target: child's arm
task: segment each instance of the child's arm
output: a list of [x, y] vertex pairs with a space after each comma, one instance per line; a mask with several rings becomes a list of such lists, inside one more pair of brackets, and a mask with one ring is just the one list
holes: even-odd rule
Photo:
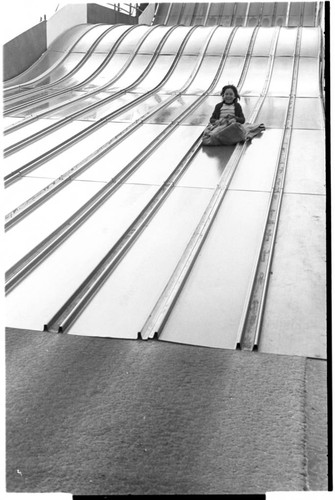
[[212, 116], [210, 118], [210, 123], [212, 124], [216, 124], [216, 123], [220, 118], [220, 104], [217, 104], [214, 109]]
[[236, 121], [242, 124], [245, 123], [245, 119], [242, 108], [239, 103], [235, 103], [235, 117]]

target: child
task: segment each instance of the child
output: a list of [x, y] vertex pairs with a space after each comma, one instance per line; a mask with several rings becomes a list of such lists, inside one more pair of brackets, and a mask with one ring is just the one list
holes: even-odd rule
[[241, 107], [239, 103], [237, 102], [240, 98], [237, 89], [234, 85], [225, 85], [221, 91], [222, 101], [215, 106], [214, 111], [210, 119], [210, 124], [215, 124], [222, 119], [227, 118], [230, 123], [234, 123], [234, 120], [242, 124], [246, 121]]
[[244, 127], [245, 119], [242, 108], [237, 101], [240, 99], [237, 88], [233, 85], [227, 85], [222, 88], [221, 94], [222, 98], [222, 102], [218, 103], [215, 107], [209, 123], [205, 130], [203, 135], [202, 144], [207, 146], [224, 145], [233, 145], [239, 142], [244, 142], [250, 139], [265, 129], [263, 124], [258, 125], [246, 124]]

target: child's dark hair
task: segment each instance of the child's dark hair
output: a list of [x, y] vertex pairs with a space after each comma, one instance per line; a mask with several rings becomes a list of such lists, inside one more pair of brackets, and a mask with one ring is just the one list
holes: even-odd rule
[[228, 84], [223, 87], [221, 92], [221, 96], [223, 96], [226, 90], [229, 89], [233, 90], [235, 97], [234, 101], [236, 101], [240, 99], [240, 97], [237, 89], [234, 85]]

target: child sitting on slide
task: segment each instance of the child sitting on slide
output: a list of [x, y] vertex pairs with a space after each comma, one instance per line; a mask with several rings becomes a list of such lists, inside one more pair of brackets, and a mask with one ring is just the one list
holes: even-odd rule
[[222, 96], [222, 102], [218, 103], [215, 107], [209, 123], [204, 131], [202, 141], [202, 145], [207, 146], [232, 145], [249, 140], [256, 135], [265, 130], [264, 124], [255, 125], [248, 123], [245, 124], [245, 119], [241, 105], [237, 102], [240, 98], [237, 89], [234, 85], [227, 85], [222, 88], [221, 94]]

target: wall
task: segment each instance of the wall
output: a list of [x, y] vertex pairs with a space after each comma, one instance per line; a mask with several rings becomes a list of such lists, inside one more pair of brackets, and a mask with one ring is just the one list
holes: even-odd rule
[[76, 25], [88, 22], [87, 17], [87, 6], [84, 2], [83, 4], [70, 4], [65, 6], [54, 14], [47, 22], [47, 48], [54, 40], [68, 29]]
[[3, 78], [5, 81], [10, 79], [25, 71], [29, 67], [44, 53], [47, 47], [46, 26], [46, 21], [43, 21], [23, 33], [7, 43], [3, 47]]

